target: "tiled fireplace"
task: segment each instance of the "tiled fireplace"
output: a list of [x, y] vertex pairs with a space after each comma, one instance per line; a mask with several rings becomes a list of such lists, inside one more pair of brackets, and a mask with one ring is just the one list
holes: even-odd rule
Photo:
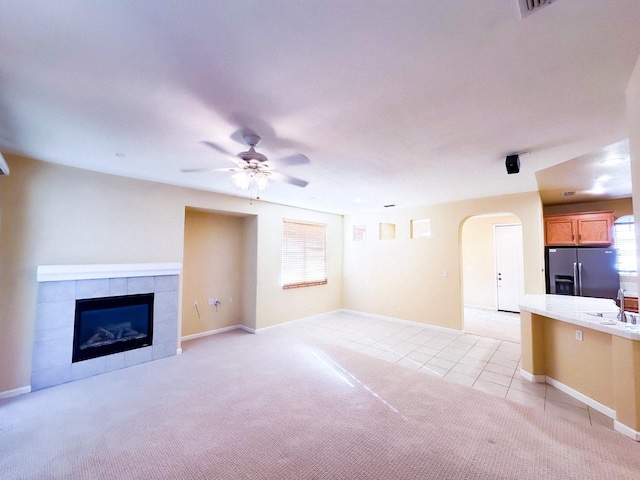
[[[38, 299], [32, 367], [31, 389], [36, 390], [124, 368], [177, 354], [178, 336], [178, 294], [181, 263], [161, 264], [89, 265], [38, 266]], [[72, 362], [77, 300], [118, 297], [153, 293], [152, 341], [150, 345], [80, 361]]]

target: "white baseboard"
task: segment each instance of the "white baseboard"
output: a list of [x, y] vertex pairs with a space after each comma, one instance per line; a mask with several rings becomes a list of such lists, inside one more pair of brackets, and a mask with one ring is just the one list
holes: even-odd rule
[[640, 442], [640, 432], [637, 431], [621, 423], [614, 419], [614, 429], [618, 432], [628, 437], [635, 441]]
[[249, 327], [242, 324], [238, 325], [235, 328], [243, 330], [249, 333], [255, 334], [257, 331], [258, 330]]
[[217, 334], [226, 332], [238, 329], [241, 329], [250, 333], [256, 333], [256, 331], [244, 325], [239, 324], [232, 326], [226, 327], [188, 335], [181, 337], [181, 341], [185, 341]]
[[308, 317], [304, 317], [296, 319], [273, 325], [267, 327], [263, 327], [258, 329], [252, 329], [243, 325], [239, 327], [251, 333], [257, 333], [262, 332], [266, 330], [275, 328], [291, 324], [297, 322], [308, 320], [324, 316], [328, 314], [339, 312], [344, 310], [333, 310], [335, 311], [324, 312], [320, 314], [314, 315]]
[[494, 312], [498, 312], [498, 310], [496, 306], [477, 305], [471, 304], [466, 304], [465, 303], [464, 308], [469, 308], [473, 309], [490, 311]]
[[600, 403], [576, 390], [552, 378], [547, 376], [545, 382], [561, 391], [589, 406], [612, 419], [616, 418], [615, 410]]
[[24, 386], [26, 387], [21, 387], [16, 389], [8, 390], [9, 391], [0, 392], [0, 399], [4, 399], [9, 398], [20, 395], [30, 393], [31, 391], [31, 386]]
[[527, 380], [534, 383], [545, 383], [547, 377], [544, 375], [535, 375], [528, 372], [521, 368], [520, 371], [521, 376]]
[[460, 334], [464, 333], [463, 331], [431, 324], [402, 319], [364, 312], [357, 311], [348, 309], [342, 309], [336, 311], [339, 312], [351, 313], [372, 318], [383, 320], [415, 326], [433, 328], [455, 333]]

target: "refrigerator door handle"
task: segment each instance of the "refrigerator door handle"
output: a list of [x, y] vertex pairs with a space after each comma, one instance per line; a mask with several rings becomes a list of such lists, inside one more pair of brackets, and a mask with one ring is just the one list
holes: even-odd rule
[[582, 264], [580, 261], [578, 264], [578, 268], [579, 288], [579, 295], [582, 296], [583, 296], [582, 276]]
[[574, 286], [574, 291], [573, 295], [576, 296], [579, 294], [579, 288], [578, 288], [580, 281], [578, 274], [578, 267], [576, 262], [573, 262], [573, 266]]

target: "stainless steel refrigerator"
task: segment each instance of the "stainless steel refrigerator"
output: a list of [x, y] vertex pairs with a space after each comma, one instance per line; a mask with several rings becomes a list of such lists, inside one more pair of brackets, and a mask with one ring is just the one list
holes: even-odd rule
[[616, 250], [612, 248], [564, 247], [546, 247], [545, 251], [546, 269], [546, 279], [547, 293], [555, 294], [616, 299], [620, 283], [619, 276], [616, 266]]

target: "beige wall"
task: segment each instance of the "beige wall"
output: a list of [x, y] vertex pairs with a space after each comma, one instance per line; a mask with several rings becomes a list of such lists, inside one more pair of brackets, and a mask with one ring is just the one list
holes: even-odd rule
[[624, 215], [633, 215], [633, 210], [632, 197], [627, 198], [585, 203], [548, 206], [544, 206], [544, 215], [565, 214], [578, 213], [596, 211], [613, 211], [616, 219]]
[[[185, 233], [185, 207], [256, 217], [245, 224], [247, 233], [242, 241], [245, 276], [241, 292], [243, 323], [253, 328], [260, 328], [341, 308], [342, 302], [342, 217], [272, 204], [205, 192], [53, 165], [30, 159], [6, 155], [12, 175], [0, 178], [0, 314], [0, 393], [28, 386], [30, 382], [31, 354], [37, 294], [36, 270], [38, 265], [67, 264], [182, 262]], [[283, 291], [280, 285], [280, 250], [283, 217], [326, 223], [328, 227], [328, 285]]]
[[[391, 317], [437, 325], [460, 330], [462, 326], [461, 232], [464, 221], [471, 216], [509, 211], [520, 219], [523, 227], [523, 240], [525, 289], [526, 293], [544, 293], [542, 208], [538, 192], [527, 193], [440, 204], [417, 208], [395, 208], [380, 212], [357, 214], [345, 216], [344, 272], [345, 282], [345, 308]], [[422, 239], [410, 239], [410, 220], [429, 218], [431, 223], [431, 237]], [[377, 234], [379, 222], [396, 223], [396, 240], [378, 240]], [[352, 240], [353, 225], [367, 225], [367, 240], [357, 242]]]
[[545, 359], [545, 374], [553, 379], [578, 391], [608, 407], [615, 409], [613, 371], [612, 335], [585, 328], [578, 328], [583, 333], [583, 341], [576, 341], [575, 337], [576, 325], [540, 316], [538, 320], [544, 322], [544, 335], [542, 344], [544, 349]]
[[463, 225], [461, 239], [463, 294], [463, 305], [491, 309], [497, 309], [496, 299], [497, 295], [496, 288], [494, 229], [495, 225], [514, 224], [519, 224], [520, 220], [515, 215], [503, 215], [499, 216], [478, 216], [467, 219]]
[[[614, 356], [613, 341], [621, 338], [587, 328], [578, 328], [572, 324], [528, 312], [521, 312], [522, 336], [522, 368], [531, 375], [547, 376], [612, 409], [616, 409], [616, 396], [614, 385], [615, 360]], [[576, 330], [582, 331], [582, 341], [577, 341], [575, 337]], [[623, 339], [630, 344], [638, 343]]]

